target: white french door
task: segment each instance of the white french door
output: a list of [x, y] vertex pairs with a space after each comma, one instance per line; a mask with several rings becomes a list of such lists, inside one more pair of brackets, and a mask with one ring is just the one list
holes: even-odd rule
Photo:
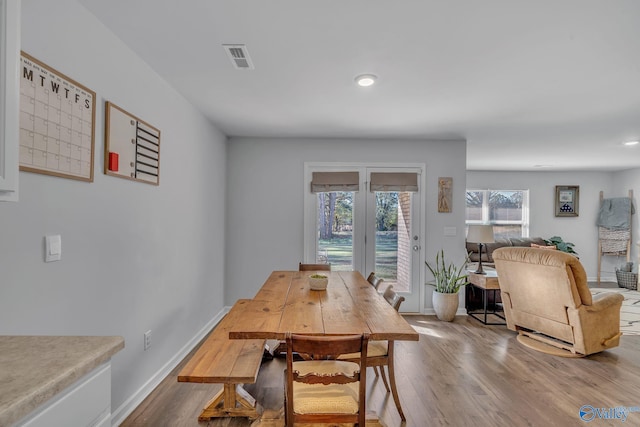
[[[333, 270], [358, 270], [366, 277], [372, 271], [384, 279], [381, 291], [391, 284], [405, 299], [401, 307], [402, 312], [420, 312], [420, 284], [423, 279], [422, 230], [424, 226], [424, 217], [421, 207], [423, 186], [422, 179], [424, 166], [408, 165], [387, 165], [305, 164], [305, 262], [330, 262]], [[416, 185], [394, 184], [393, 179], [414, 178]], [[357, 185], [346, 183], [344, 178], [357, 172]]]
[[367, 174], [365, 241], [365, 273], [373, 271], [384, 280], [381, 289], [393, 284], [393, 289], [403, 295], [405, 299], [401, 306], [402, 311], [411, 312], [419, 312], [419, 291], [421, 247], [421, 202], [420, 191], [422, 186], [409, 190], [381, 184], [372, 189], [372, 184], [376, 180], [371, 176], [377, 174], [378, 177], [416, 174], [416, 178], [421, 177], [421, 169], [402, 167], [370, 167], [365, 169]]

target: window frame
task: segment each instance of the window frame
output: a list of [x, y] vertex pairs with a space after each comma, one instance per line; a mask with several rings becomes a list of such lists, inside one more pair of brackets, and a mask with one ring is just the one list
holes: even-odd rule
[[[521, 225], [521, 238], [525, 238], [529, 237], [529, 189], [500, 189], [490, 188], [486, 189], [476, 188], [466, 188], [465, 192], [465, 196], [470, 192], [479, 192], [483, 193], [482, 214], [482, 220], [468, 220], [465, 213], [465, 225], [478, 224], [507, 225]], [[490, 220], [489, 197], [489, 192], [522, 192], [522, 219], [517, 221], [510, 220], [498, 221], [494, 220]], [[466, 210], [466, 200], [465, 202], [465, 212]]]

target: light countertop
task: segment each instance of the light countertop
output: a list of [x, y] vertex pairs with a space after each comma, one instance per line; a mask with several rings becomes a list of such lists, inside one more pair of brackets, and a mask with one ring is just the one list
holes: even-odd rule
[[124, 348], [124, 338], [117, 336], [0, 336], [0, 426], [8, 426], [18, 421], [36, 409], [42, 404], [109, 359], [120, 350]]

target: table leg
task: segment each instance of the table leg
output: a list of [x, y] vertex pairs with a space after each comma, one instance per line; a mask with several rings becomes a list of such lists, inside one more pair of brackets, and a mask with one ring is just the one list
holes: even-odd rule
[[[500, 291], [496, 289], [493, 290], [493, 300], [494, 302], [492, 314], [493, 314], [497, 317], [502, 318], [500, 319], [506, 320], [504, 316], [504, 310], [502, 315], [496, 309], [497, 305], [498, 305], [497, 301], [496, 292]], [[501, 324], [507, 324], [505, 323], [498, 323]]]
[[[395, 362], [394, 359], [394, 341], [388, 341], [388, 364], [387, 368], [388, 370], [391, 388], [392, 395], [399, 414], [402, 421], [406, 421], [406, 418], [403, 412], [400, 401], [396, 385], [394, 367]], [[385, 368], [382, 366], [381, 370]]]
[[241, 384], [228, 384], [224, 383], [222, 388], [207, 404], [198, 418], [198, 421], [208, 421], [212, 418], [217, 417], [247, 417], [250, 419], [255, 419], [259, 417], [259, 414], [255, 400], [247, 391], [242, 388]]
[[[487, 324], [487, 320], [488, 302], [488, 293], [486, 289], [483, 289], [483, 298], [484, 318], [484, 324]], [[494, 293], [494, 297], [495, 299], [495, 295]]]
[[[483, 309], [482, 312], [472, 311], [468, 311], [467, 314], [477, 320], [486, 325], [506, 325], [506, 322], [488, 322], [488, 314], [492, 314], [504, 320], [504, 316], [500, 314], [496, 311], [496, 292], [498, 289], [489, 289], [489, 290], [475, 286], [476, 285], [470, 284], [482, 292]], [[491, 313], [488, 312], [488, 291], [490, 290], [493, 292], [494, 307]]]

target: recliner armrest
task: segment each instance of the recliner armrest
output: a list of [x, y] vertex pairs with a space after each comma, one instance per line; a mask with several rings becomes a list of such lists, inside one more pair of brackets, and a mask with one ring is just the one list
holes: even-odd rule
[[618, 293], [612, 292], [608, 292], [606, 293], [599, 294], [593, 297], [593, 304], [590, 306], [583, 306], [587, 311], [592, 312], [597, 312], [607, 310], [613, 307], [619, 307], [622, 303], [624, 299], [624, 296]]
[[623, 295], [614, 292], [610, 292], [594, 296], [592, 305], [582, 305], [576, 309], [568, 309], [567, 312], [569, 318], [569, 322], [574, 329], [574, 347], [578, 353], [585, 354], [591, 354], [619, 345], [620, 329], [620, 308], [624, 299]]

